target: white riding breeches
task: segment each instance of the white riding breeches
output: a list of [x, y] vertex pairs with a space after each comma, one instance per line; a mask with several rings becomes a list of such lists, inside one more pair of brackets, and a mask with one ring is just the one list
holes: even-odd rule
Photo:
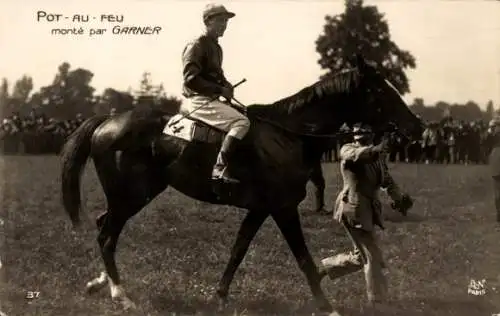
[[182, 114], [186, 114], [195, 111], [188, 116], [197, 119], [209, 125], [228, 132], [228, 135], [232, 136], [241, 140], [247, 133], [250, 127], [250, 121], [246, 116], [227, 104], [217, 99], [213, 100], [211, 97], [201, 96], [196, 96], [184, 100], [181, 105], [180, 111]]

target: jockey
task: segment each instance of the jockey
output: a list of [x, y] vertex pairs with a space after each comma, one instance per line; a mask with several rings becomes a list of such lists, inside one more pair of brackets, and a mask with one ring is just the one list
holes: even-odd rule
[[[206, 32], [193, 41], [187, 44], [183, 52], [183, 95], [190, 101], [181, 103], [181, 111], [189, 113], [194, 110], [190, 116], [228, 133], [222, 144], [212, 174], [212, 178], [238, 184], [239, 180], [232, 178], [228, 173], [228, 163], [233, 155], [235, 146], [247, 133], [251, 124], [246, 116], [233, 108], [230, 102], [233, 97], [233, 87], [227, 80], [222, 69], [222, 50], [217, 40], [224, 34], [229, 19], [236, 15], [221, 5], [210, 4], [206, 6], [203, 15], [203, 21], [206, 28]], [[220, 102], [219, 97], [225, 97], [226, 102]]]

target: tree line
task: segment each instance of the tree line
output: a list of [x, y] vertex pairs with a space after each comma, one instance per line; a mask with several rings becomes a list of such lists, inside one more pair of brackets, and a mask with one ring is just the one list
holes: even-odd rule
[[[125, 111], [141, 105], [156, 106], [170, 114], [177, 113], [182, 100], [167, 95], [162, 84], [153, 84], [149, 73], [145, 72], [139, 83], [139, 89], [133, 93], [131, 88], [126, 91], [120, 91], [111, 87], [106, 89], [101, 95], [96, 95], [91, 83], [94, 74], [89, 70], [81, 68], [71, 69], [67, 61], [60, 65], [52, 83], [33, 92], [33, 79], [26, 75], [15, 82], [10, 92], [8, 80], [3, 79], [0, 88], [0, 112], [4, 118], [14, 113], [27, 114], [33, 110], [59, 120], [71, 119], [79, 113], [85, 117], [97, 114], [109, 113], [113, 108], [117, 112]], [[382, 12], [374, 5], [365, 5], [362, 0], [345, 0], [345, 8], [342, 13], [335, 15], [326, 15], [323, 30], [315, 42], [316, 50], [320, 57], [317, 62], [326, 71], [319, 79], [326, 77], [344, 68], [353, 66], [353, 56], [360, 54], [373, 65], [404, 95], [410, 92], [410, 85], [405, 70], [417, 68], [417, 60], [409, 51], [399, 47], [391, 38], [389, 23]], [[450, 104], [444, 100], [431, 104], [426, 104], [422, 98], [416, 98], [410, 108], [426, 121], [438, 121], [446, 117], [467, 122], [491, 119], [495, 113], [493, 102], [489, 101], [483, 111], [477, 102], [470, 100], [462, 104]]]
[[482, 110], [478, 103], [470, 100], [462, 104], [452, 103], [448, 103], [444, 101], [439, 101], [431, 105], [426, 105], [423, 98], [415, 98], [410, 107], [413, 112], [421, 116], [424, 120], [429, 122], [442, 120], [444, 118], [450, 117], [456, 120], [467, 122], [480, 121], [489, 121], [496, 115], [498, 115], [498, 111], [495, 111], [493, 103], [490, 99], [485, 106], [485, 110]]
[[[59, 120], [71, 119], [80, 114], [84, 117], [109, 113], [113, 109], [117, 112], [126, 111], [138, 106], [153, 106], [161, 109], [168, 114], [177, 114], [182, 101], [176, 97], [167, 95], [162, 84], [153, 84], [150, 73], [145, 72], [139, 82], [137, 90], [120, 91], [111, 87], [104, 90], [101, 95], [97, 95], [91, 84], [93, 73], [89, 70], [81, 68], [71, 70], [69, 63], [65, 62], [60, 65], [52, 83], [42, 87], [37, 91], [33, 91], [33, 79], [26, 74], [15, 82], [13, 88], [9, 90], [9, 81], [3, 77], [0, 89], [0, 109], [2, 118], [8, 117], [14, 114], [21, 116], [29, 115], [32, 111]], [[455, 119], [465, 121], [490, 120], [495, 114], [494, 106], [491, 100], [486, 104], [483, 111], [477, 102], [469, 101], [463, 104], [449, 103], [445, 101], [440, 101], [433, 104], [426, 104], [423, 98], [415, 98], [410, 106], [413, 112], [419, 115], [426, 121], [438, 121], [445, 117], [450, 116]]]
[[65, 120], [72, 119], [78, 115], [85, 117], [110, 113], [111, 111], [122, 112], [141, 106], [149, 106], [158, 108], [168, 114], [177, 113], [181, 104], [181, 100], [173, 96], [168, 96], [162, 84], [153, 84], [150, 72], [144, 72], [135, 91], [130, 88], [126, 92], [110, 87], [105, 89], [101, 95], [95, 93], [95, 89], [91, 83], [94, 73], [88, 69], [80, 68], [72, 69], [68, 62], [63, 62], [58, 68], [51, 84], [42, 87], [37, 91], [33, 91], [33, 78], [28, 75], [24, 75], [14, 83], [11, 89], [11, 83], [4, 77], [0, 86], [0, 112], [3, 119], [13, 115], [24, 116], [34, 113], [59, 120]]

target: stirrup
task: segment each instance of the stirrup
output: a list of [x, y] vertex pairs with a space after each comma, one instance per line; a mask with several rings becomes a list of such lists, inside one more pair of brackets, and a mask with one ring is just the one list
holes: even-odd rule
[[212, 180], [215, 181], [221, 181], [225, 183], [235, 184], [239, 184], [241, 181], [237, 179], [221, 175], [217, 176], [212, 176]]
[[222, 182], [235, 184], [240, 183], [240, 180], [234, 178], [226, 175], [227, 166], [221, 171], [215, 171], [219, 174], [216, 174], [212, 173], [212, 180], [217, 181], [222, 181]]

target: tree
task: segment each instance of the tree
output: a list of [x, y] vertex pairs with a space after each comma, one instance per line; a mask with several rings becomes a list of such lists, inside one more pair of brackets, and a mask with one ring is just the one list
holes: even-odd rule
[[90, 84], [94, 74], [90, 71], [82, 68], [78, 68], [70, 72], [68, 75], [66, 88], [68, 93], [66, 94], [65, 105], [68, 108], [70, 115], [80, 113], [86, 116], [92, 115], [92, 108], [93, 94], [95, 90]]
[[450, 105], [450, 104], [444, 101], [438, 101], [435, 105], [435, 107], [443, 111], [444, 112], [449, 111]]
[[31, 92], [32, 92], [33, 86], [33, 81], [31, 77], [24, 75], [21, 79], [17, 80], [14, 86], [13, 92], [12, 94], [12, 98], [20, 101], [21, 102], [27, 102]]
[[413, 111], [417, 112], [422, 111], [425, 107], [424, 99], [422, 98], [415, 98], [412, 104], [411, 106], [410, 104], [410, 109]]
[[138, 96], [151, 96], [153, 93], [154, 87], [152, 83], [151, 74], [150, 72], [144, 72], [141, 79], [140, 84], [139, 90], [137, 92]]
[[113, 107], [118, 113], [130, 110], [133, 108], [134, 98], [130, 93], [126, 92], [119, 91], [112, 88], [107, 88], [103, 93], [101, 97], [97, 101], [94, 108], [94, 113], [99, 115], [100, 114], [109, 114]]
[[11, 113], [7, 113], [8, 111], [8, 106], [10, 98], [9, 93], [9, 84], [7, 79], [3, 77], [2, 82], [2, 83], [0, 87], [0, 113], [2, 117], [6, 117]]
[[94, 74], [91, 71], [81, 68], [70, 71], [70, 63], [64, 62], [58, 67], [58, 71], [51, 85], [40, 88], [39, 97], [42, 103], [43, 112], [49, 116], [64, 119], [74, 118], [79, 112], [85, 116], [91, 115], [93, 111], [93, 106], [95, 99], [93, 95], [95, 90], [90, 84]]
[[[15, 112], [28, 114], [26, 113], [30, 113], [28, 107], [30, 95], [33, 89], [33, 80], [30, 76], [24, 75], [20, 79], [15, 82], [14, 87], [12, 93], [9, 97], [5, 108], [5, 115], [9, 115]], [[8, 88], [7, 86], [4, 88]]]
[[376, 6], [363, 6], [363, 0], [345, 0], [345, 12], [339, 15], [325, 17], [326, 22], [323, 32], [316, 41], [316, 50], [321, 56], [318, 62], [323, 70], [327, 68], [328, 72], [320, 78], [323, 78], [337, 72], [346, 67], [353, 67], [353, 56], [360, 54], [369, 62], [375, 66], [399, 91], [403, 95], [410, 91], [408, 79], [404, 71], [408, 68], [416, 68], [415, 58], [407, 51], [400, 49], [391, 39], [388, 22], [384, 19], [384, 15], [379, 12]]
[[137, 101], [136, 107], [153, 108], [160, 109], [165, 112], [172, 115], [178, 112], [182, 101], [174, 97], [168, 97], [165, 91], [163, 84], [161, 83], [158, 85], [153, 84], [150, 72], [144, 72], [141, 79], [140, 84], [139, 90], [136, 92], [138, 96]]
[[493, 118], [494, 114], [494, 108], [492, 100], [489, 100], [487, 104], [486, 109], [485, 117], [487, 120], [491, 120]]

